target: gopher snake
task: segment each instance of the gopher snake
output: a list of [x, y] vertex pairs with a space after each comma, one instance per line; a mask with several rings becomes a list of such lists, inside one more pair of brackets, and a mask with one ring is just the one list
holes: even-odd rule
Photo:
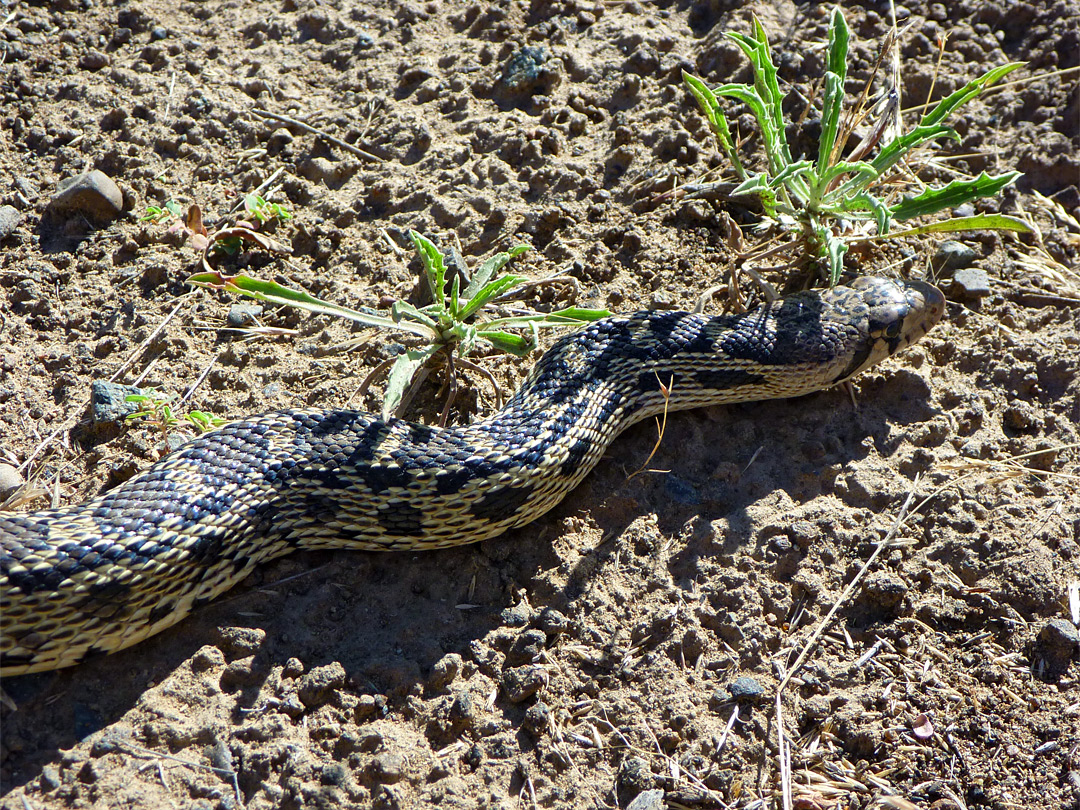
[[558, 503], [595, 466], [615, 436], [639, 420], [666, 410], [802, 395], [841, 382], [920, 338], [943, 315], [944, 299], [930, 284], [863, 278], [846, 287], [794, 295], [744, 314], [714, 317], [665, 310], [604, 319], [557, 340], [502, 410], [470, 426], [441, 428], [343, 410], [286, 410], [238, 421], [196, 439], [123, 484], [85, 504], [24, 514], [0, 513], [0, 674], [11, 675], [59, 668], [130, 646], [168, 627], [247, 576], [257, 564], [300, 548], [435, 549], [483, 540], [532, 521]]

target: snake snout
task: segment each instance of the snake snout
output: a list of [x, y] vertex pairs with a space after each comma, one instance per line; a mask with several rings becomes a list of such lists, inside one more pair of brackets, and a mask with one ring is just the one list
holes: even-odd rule
[[860, 292], [868, 308], [868, 329], [871, 337], [884, 343], [889, 355], [894, 353], [917, 341], [942, 319], [945, 309], [945, 297], [933, 284], [918, 280], [905, 281], [877, 278], [862, 278], [851, 285]]

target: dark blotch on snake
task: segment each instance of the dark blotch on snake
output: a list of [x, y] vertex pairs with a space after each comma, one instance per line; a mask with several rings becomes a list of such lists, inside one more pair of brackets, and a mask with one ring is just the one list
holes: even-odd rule
[[515, 487], [506, 486], [491, 490], [471, 506], [470, 511], [478, 518], [494, 522], [515, 512], [526, 502], [535, 488], [528, 484]]
[[694, 372], [694, 378], [701, 387], [716, 390], [726, 390], [744, 386], [762, 383], [766, 380], [763, 375], [739, 369], [717, 369]]
[[396, 504], [385, 510], [378, 510], [376, 517], [380, 525], [392, 535], [421, 536], [425, 534], [423, 519], [423, 512], [420, 508], [407, 504]]

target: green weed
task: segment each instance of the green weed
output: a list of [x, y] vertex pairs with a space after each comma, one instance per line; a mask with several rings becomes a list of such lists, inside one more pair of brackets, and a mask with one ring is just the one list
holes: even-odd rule
[[527, 278], [502, 271], [511, 260], [529, 249], [525, 244], [494, 255], [470, 272], [455, 253], [455, 263], [460, 272], [448, 281], [445, 257], [431, 241], [416, 232], [408, 233], [422, 261], [424, 278], [434, 303], [420, 308], [400, 299], [392, 305], [389, 317], [325, 302], [305, 292], [245, 275], [227, 276], [215, 271], [197, 274], [188, 279], [190, 284], [237, 293], [269, 303], [293, 306], [309, 312], [344, 318], [370, 327], [408, 332], [423, 342], [378, 366], [360, 387], [365, 390], [375, 375], [390, 369], [382, 409], [383, 419], [399, 413], [421, 371], [441, 352], [447, 359], [450, 392], [440, 421], [445, 423], [456, 387], [454, 376], [455, 364], [481, 372], [494, 382], [486, 371], [465, 359], [477, 346], [484, 344], [523, 358], [537, 347], [539, 330], [564, 326], [578, 326], [610, 315], [609, 311], [571, 307], [548, 313], [527, 312], [482, 320], [477, 317]]
[[227, 420], [202, 411], [194, 410], [178, 416], [171, 405], [172, 395], [155, 392], [151, 394], [134, 394], [126, 396], [124, 400], [135, 404], [140, 409], [125, 418], [130, 421], [141, 420], [158, 429], [167, 441], [170, 430], [175, 430], [179, 424], [187, 423], [198, 433], [202, 433], [225, 424]]
[[[887, 204], [882, 195], [894, 192], [898, 165], [918, 147], [943, 137], [960, 138], [943, 120], [1024, 63], [1011, 63], [992, 69], [940, 101], [915, 127], [882, 143], [884, 127], [880, 128], [849, 157], [842, 157], [848, 138], [853, 132], [855, 115], [842, 122], [849, 38], [849, 29], [839, 8], [832, 12], [821, 111], [821, 132], [816, 159], [793, 160], [787, 140], [777, 73], [764, 30], [755, 16], [752, 36], [728, 32], [750, 61], [755, 84], [727, 84], [711, 89], [699, 79], [684, 72], [684, 80], [702, 110], [740, 182], [730, 196], [753, 195], [760, 199], [766, 215], [827, 264], [829, 285], [838, 282], [849, 241], [867, 238], [866, 231], [851, 230], [853, 224], [873, 222], [879, 237], [981, 229], [1030, 230], [1021, 220], [998, 214], [983, 214], [934, 222], [900, 232], [890, 233], [892, 224], [926, 216], [997, 193], [1020, 177], [1019, 171], [992, 176], [984, 172], [974, 179], [957, 180]], [[753, 113], [761, 132], [766, 165], [753, 171], [743, 163], [719, 98], [729, 98], [744, 103]]]

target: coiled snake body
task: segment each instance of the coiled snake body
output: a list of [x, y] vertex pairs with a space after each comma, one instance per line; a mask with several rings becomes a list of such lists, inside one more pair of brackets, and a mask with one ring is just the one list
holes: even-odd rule
[[28, 513], [0, 513], [0, 671], [4, 676], [59, 668], [127, 647], [168, 627], [246, 577], [257, 564], [300, 548], [433, 549], [480, 541], [534, 520], [561, 500], [597, 463], [613, 439], [628, 426], [661, 411], [801, 395], [839, 383], [918, 339], [942, 316], [944, 297], [930, 284], [863, 278], [846, 287], [794, 295], [741, 315], [715, 317], [663, 310], [604, 319], [556, 341], [503, 409], [474, 425], [439, 428], [347, 410], [287, 410], [238, 421], [196, 439], [123, 484], [85, 504]]

